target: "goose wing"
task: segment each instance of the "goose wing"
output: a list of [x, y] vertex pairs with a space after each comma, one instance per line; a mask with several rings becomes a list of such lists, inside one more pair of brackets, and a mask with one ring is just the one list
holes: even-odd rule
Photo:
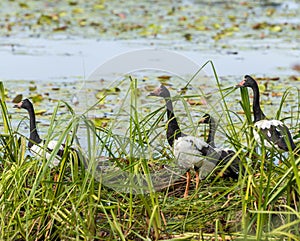
[[291, 134], [287, 126], [282, 122], [278, 120], [263, 120], [256, 122], [254, 126], [254, 136], [258, 143], [261, 143], [261, 139], [264, 140], [264, 145], [269, 148], [275, 147], [281, 149], [285, 151], [288, 151], [288, 146], [289, 144], [293, 150], [295, 147], [295, 145], [292, 139]]
[[213, 149], [210, 145], [199, 138], [191, 136], [185, 136], [177, 139], [174, 144], [174, 154], [178, 162], [179, 166], [180, 166], [186, 169], [195, 168], [200, 168], [203, 164], [203, 162], [211, 162], [213, 166], [215, 166], [217, 162], [219, 154]]
[[223, 175], [225, 177], [231, 177], [237, 180], [239, 173], [240, 166], [239, 168], [240, 159], [237, 157], [236, 157], [232, 160], [236, 153], [233, 150], [225, 148], [226, 149], [222, 149], [221, 152], [220, 158], [218, 164], [218, 166], [224, 167], [223, 166], [227, 165], [228, 162], [231, 161], [230, 165], [228, 167], [225, 171]]
[[[48, 144], [45, 150], [42, 144], [45, 144], [45, 141], [39, 144], [35, 144], [31, 146], [30, 151], [33, 155], [39, 158], [43, 158], [44, 154], [47, 160], [49, 160], [51, 156], [51, 153], [55, 148], [57, 144], [57, 141], [51, 140]], [[61, 158], [64, 152], [65, 145], [63, 144], [62, 143], [58, 150], [56, 155], [53, 160], [50, 164], [51, 167], [56, 166], [58, 166], [60, 162], [60, 158]]]

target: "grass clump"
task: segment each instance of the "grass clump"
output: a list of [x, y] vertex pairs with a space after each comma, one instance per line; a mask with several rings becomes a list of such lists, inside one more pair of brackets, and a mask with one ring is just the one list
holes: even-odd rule
[[[53, 113], [47, 135], [66, 143], [68, 147], [76, 146], [89, 163], [86, 169], [81, 169], [73, 160], [78, 157], [70, 151], [63, 157], [59, 166], [55, 168], [48, 168], [49, 160], [37, 159], [27, 154], [27, 138], [12, 128], [5, 101], [3, 84], [1, 87], [1, 109], [3, 125], [3, 132], [0, 136], [1, 159], [0, 198], [0, 209], [1, 240], [180, 240], [184, 239], [201, 240], [299, 240], [300, 215], [299, 210], [299, 197], [300, 189], [298, 145], [293, 153], [284, 154], [277, 151], [257, 147], [252, 134], [252, 122], [249, 96], [246, 89], [241, 89], [240, 108], [246, 115], [239, 115], [231, 106], [233, 88], [223, 88], [215, 74], [221, 111], [217, 110], [215, 106], [208, 106], [220, 120], [219, 131], [222, 136], [217, 141], [234, 149], [241, 160], [241, 171], [238, 180], [224, 179], [219, 176], [217, 170], [200, 183], [200, 189], [191, 191], [188, 199], [183, 199], [184, 181], [177, 172], [173, 177], [162, 165], [172, 169], [174, 161], [166, 141], [163, 121], [165, 108], [161, 105], [145, 115], [140, 112], [137, 94], [138, 84], [132, 77], [126, 97], [129, 101], [127, 130], [125, 136], [114, 132], [117, 120], [112, 121], [106, 128], [100, 127], [84, 115], [76, 116], [70, 106], [68, 124], [62, 127], [57, 122], [57, 110]], [[191, 97], [185, 94], [175, 97], [182, 106], [190, 121], [181, 124], [184, 128], [204, 134], [192, 122], [194, 118], [190, 113], [186, 99]], [[82, 128], [87, 145], [81, 148], [76, 134]], [[292, 123], [299, 123], [299, 115], [289, 117]], [[278, 110], [282, 109], [284, 102], [291, 92], [286, 92]], [[281, 164], [275, 165], [273, 160], [280, 160]]]

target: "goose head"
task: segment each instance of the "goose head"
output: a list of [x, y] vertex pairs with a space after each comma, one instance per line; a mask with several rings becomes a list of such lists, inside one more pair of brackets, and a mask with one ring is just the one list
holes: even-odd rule
[[156, 96], [166, 98], [170, 98], [170, 94], [169, 90], [165, 87], [167, 86], [161, 85], [158, 87], [149, 94], [149, 96]]
[[23, 100], [14, 106], [16, 108], [20, 108], [27, 109], [27, 110], [33, 107], [33, 106], [29, 99], [25, 99]]
[[245, 75], [243, 80], [237, 85], [236, 86], [237, 88], [244, 87], [251, 87], [251, 88], [256, 85], [257, 85], [257, 83], [251, 76], [247, 75]]
[[206, 115], [205, 113], [199, 121], [199, 124], [203, 124], [201, 123], [206, 124], [210, 124], [211, 122], [211, 116], [210, 115], [206, 113]]

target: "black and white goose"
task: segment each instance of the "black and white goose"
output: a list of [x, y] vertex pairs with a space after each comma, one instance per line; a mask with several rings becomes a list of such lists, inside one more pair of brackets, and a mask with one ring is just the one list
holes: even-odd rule
[[[29, 99], [24, 99], [16, 105], [14, 106], [17, 108], [22, 108], [27, 110], [29, 114], [30, 126], [30, 135], [28, 145], [28, 147], [32, 155], [36, 156], [40, 158], [44, 155], [47, 160], [49, 160], [51, 153], [56, 147], [58, 143], [54, 140], [50, 140], [45, 150], [44, 143], [45, 145], [46, 141], [41, 139], [38, 133], [36, 125], [36, 119], [33, 105], [30, 101]], [[58, 150], [56, 156], [50, 165], [51, 167], [60, 165], [60, 160], [64, 153], [65, 149], [65, 144], [61, 144], [61, 145]], [[74, 151], [78, 154], [76, 150], [72, 150]]]
[[[217, 124], [214, 118], [210, 115], [206, 113], [202, 117], [199, 122], [201, 124], [208, 124], [209, 126], [209, 130], [206, 142], [212, 146], [219, 154], [220, 155], [219, 159], [218, 166], [223, 166], [230, 161], [234, 157], [236, 153], [232, 150], [228, 148], [217, 148], [215, 144], [215, 135], [217, 127]], [[231, 163], [222, 176], [225, 177], [230, 177], [235, 179], [238, 178], [239, 169], [239, 165], [240, 159], [236, 156], [232, 161]]]
[[173, 106], [169, 90], [163, 85], [162, 85], [149, 94], [152, 96], [156, 96], [163, 97], [166, 103], [167, 115], [168, 121], [166, 125], [167, 133], [167, 139], [169, 144], [173, 149], [174, 155], [178, 162], [178, 165], [186, 170], [187, 181], [185, 190], [184, 197], [187, 197], [191, 180], [190, 169], [194, 167], [196, 174], [196, 190], [199, 184], [200, 178], [202, 179], [206, 177], [215, 167], [219, 158], [219, 155], [209, 144], [197, 137], [187, 135], [182, 132], [179, 126], [173, 110]]
[[253, 93], [253, 107], [252, 105], [254, 116], [254, 125], [253, 132], [255, 140], [261, 145], [263, 140], [264, 146], [268, 148], [276, 148], [282, 151], [288, 151], [289, 149], [294, 150], [296, 146], [292, 139], [291, 134], [288, 128], [282, 121], [274, 119], [271, 120], [267, 119], [260, 107], [260, 95], [258, 85], [255, 79], [248, 75], [245, 75], [244, 79], [235, 87], [248, 87], [252, 89]]

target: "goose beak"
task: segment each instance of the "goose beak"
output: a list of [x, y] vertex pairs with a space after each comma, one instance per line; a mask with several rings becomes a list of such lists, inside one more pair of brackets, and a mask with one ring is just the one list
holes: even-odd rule
[[23, 103], [22, 101], [17, 104], [12, 107], [16, 108], [21, 108], [21, 107]]
[[200, 124], [205, 123], [206, 117], [202, 117], [198, 122]]
[[148, 96], [159, 96], [161, 92], [161, 88], [159, 87], [157, 88], [151, 92], [150, 92]]
[[234, 87], [238, 88], [243, 87], [245, 82], [245, 80], [242, 80], [242, 81]]

